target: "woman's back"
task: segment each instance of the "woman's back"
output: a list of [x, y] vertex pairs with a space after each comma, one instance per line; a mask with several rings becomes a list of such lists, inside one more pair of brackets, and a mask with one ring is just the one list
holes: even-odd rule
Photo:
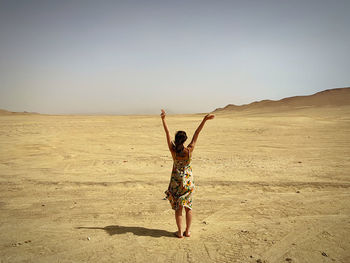
[[175, 152], [174, 161], [174, 166], [177, 168], [181, 168], [190, 166], [191, 160], [191, 152], [188, 148], [184, 148], [182, 152], [178, 153]]
[[187, 148], [184, 147], [182, 151], [180, 153], [176, 153], [175, 151], [175, 159], [179, 159], [177, 160], [184, 159], [189, 159], [190, 157], [190, 150], [191, 149]]

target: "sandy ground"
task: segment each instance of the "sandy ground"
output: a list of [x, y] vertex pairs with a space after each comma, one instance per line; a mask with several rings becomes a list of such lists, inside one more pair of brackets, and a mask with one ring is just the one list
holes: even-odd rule
[[[196, 191], [194, 196], [192, 238], [177, 239], [172, 235], [176, 228], [173, 211], [163, 194], [169, 184], [172, 162], [159, 116], [52, 116], [36, 115], [0, 116], [0, 262], [265, 262], [350, 262], [350, 106], [338, 108], [302, 109], [288, 112], [217, 114], [215, 119], [207, 123], [198, 140], [192, 163]], [[168, 115], [167, 120], [172, 135], [177, 130], [185, 130], [190, 138], [204, 115]]]

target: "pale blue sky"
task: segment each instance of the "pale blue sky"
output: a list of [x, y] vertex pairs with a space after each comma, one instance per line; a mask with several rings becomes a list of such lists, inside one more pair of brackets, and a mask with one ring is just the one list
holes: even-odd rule
[[350, 1], [306, 1], [263, 1], [214, 1], [96, 1], [29, 1], [0, 1], [0, 108], [15, 111], [32, 111], [51, 114], [82, 113], [150, 114], [160, 112], [160, 107], [175, 113], [208, 112], [228, 104], [238, 105], [264, 99], [277, 99], [298, 95], [309, 95], [325, 89], [350, 86]]

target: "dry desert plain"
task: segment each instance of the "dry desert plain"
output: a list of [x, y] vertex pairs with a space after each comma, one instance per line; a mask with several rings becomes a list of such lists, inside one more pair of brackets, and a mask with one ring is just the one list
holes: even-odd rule
[[[174, 214], [167, 200], [162, 200], [170, 178], [172, 161], [159, 115], [131, 116], [105, 116], [43, 115], [37, 114], [0, 116], [0, 262], [265, 262], [350, 262], [350, 106], [301, 108], [289, 111], [218, 112], [215, 119], [208, 121], [201, 133], [194, 151], [192, 164], [196, 191], [194, 195], [192, 237], [179, 239], [172, 236], [176, 229]], [[178, 130], [185, 130], [191, 139], [204, 114], [187, 115], [167, 115], [167, 122], [172, 135]]]

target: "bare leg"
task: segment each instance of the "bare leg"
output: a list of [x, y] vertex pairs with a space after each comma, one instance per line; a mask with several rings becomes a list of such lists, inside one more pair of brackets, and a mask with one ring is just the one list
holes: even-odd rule
[[185, 207], [186, 215], [186, 227], [185, 236], [188, 237], [190, 236], [190, 231], [192, 219], [192, 210], [187, 207]]
[[182, 232], [182, 208], [184, 207], [180, 206], [175, 212], [175, 216], [176, 222], [178, 229], [178, 231], [177, 236], [179, 237], [183, 237]]

